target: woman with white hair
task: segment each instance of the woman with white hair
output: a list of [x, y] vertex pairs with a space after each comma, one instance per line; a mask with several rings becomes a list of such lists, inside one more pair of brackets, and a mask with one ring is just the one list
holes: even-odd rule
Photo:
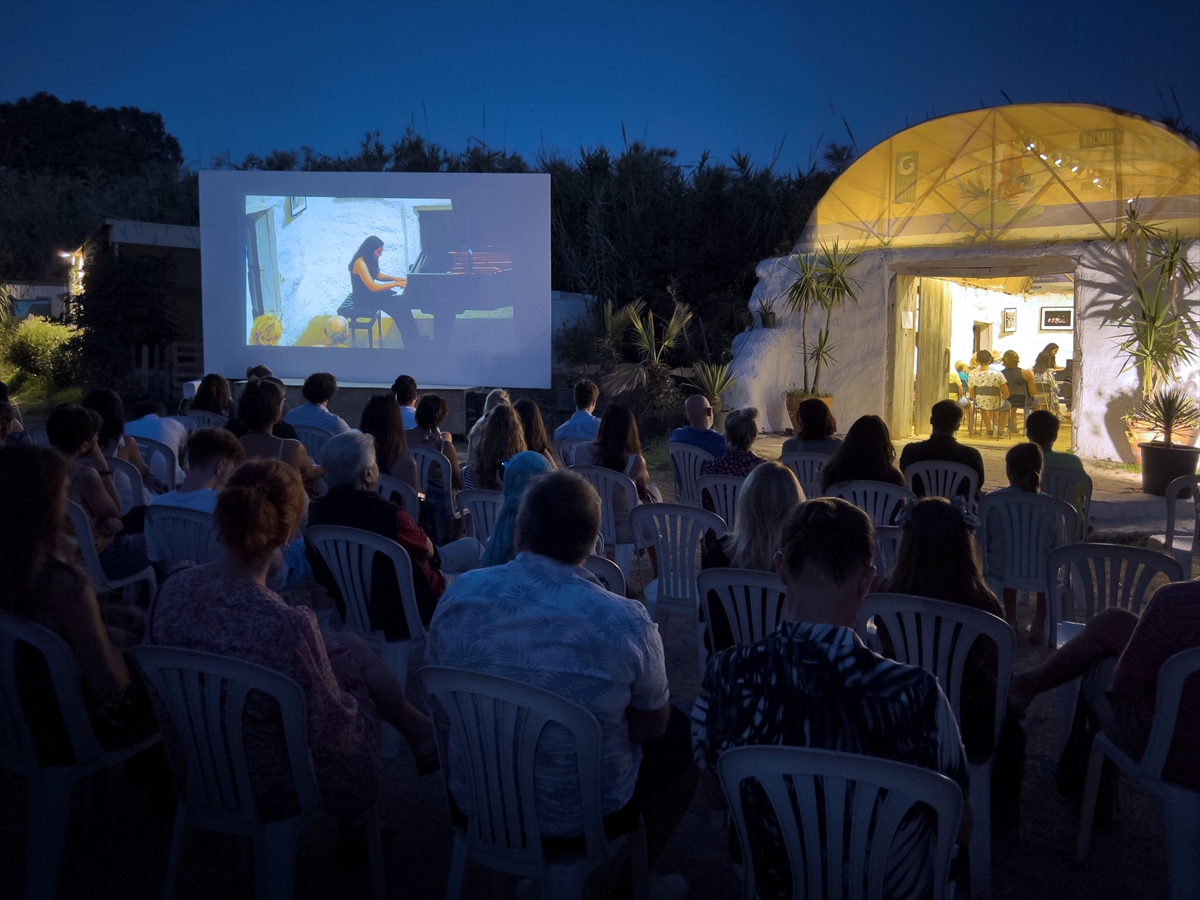
[[[453, 574], [475, 568], [484, 548], [475, 538], [464, 538], [438, 548], [405, 510], [375, 493], [379, 477], [374, 437], [356, 430], [351, 430], [331, 438], [322, 448], [324, 475], [328, 489], [327, 494], [310, 505], [308, 525], [335, 525], [362, 529], [397, 542], [407, 551], [413, 563], [413, 577], [418, 608], [423, 622], [428, 625], [437, 601], [447, 586], [443, 573]], [[395, 573], [391, 566], [375, 566], [373, 577], [371, 615], [373, 628], [383, 630], [387, 639], [404, 639], [408, 636]], [[316, 578], [330, 592], [344, 616], [344, 606], [335, 581], [319, 554], [310, 551], [309, 557]]]
[[725, 424], [725, 439], [728, 450], [723, 456], [703, 462], [700, 475], [708, 474], [742, 477], [749, 475], [754, 468], [767, 461], [751, 452], [751, 448], [758, 435], [758, 408], [746, 407], [731, 411], [727, 416]]

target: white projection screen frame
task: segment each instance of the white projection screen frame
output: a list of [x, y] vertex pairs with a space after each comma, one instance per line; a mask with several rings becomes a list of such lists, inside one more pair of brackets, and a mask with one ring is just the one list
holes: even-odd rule
[[[346, 173], [201, 171], [200, 175], [204, 348], [205, 370], [239, 378], [251, 365], [265, 364], [280, 378], [303, 378], [314, 371], [329, 371], [346, 383], [390, 384], [399, 373], [410, 374], [420, 385], [550, 388], [551, 350], [549, 178], [546, 174]], [[351, 280], [350, 263], [370, 235], [384, 242], [375, 263], [381, 275], [408, 278], [406, 287], [367, 294]], [[380, 300], [383, 311], [377, 316], [370, 307]]]

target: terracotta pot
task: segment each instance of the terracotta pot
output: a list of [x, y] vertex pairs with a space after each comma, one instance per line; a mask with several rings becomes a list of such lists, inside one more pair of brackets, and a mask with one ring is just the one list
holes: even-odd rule
[[[1140, 467], [1142, 463], [1142, 445], [1150, 443], [1161, 444], [1164, 436], [1161, 430], [1157, 430], [1145, 423], [1135, 420], [1126, 419], [1126, 437], [1135, 461]], [[1196, 434], [1196, 429], [1185, 427], [1173, 429], [1172, 440], [1172, 446], [1190, 447], [1194, 445]]]
[[712, 428], [723, 435], [725, 428], [725, 424], [727, 416], [727, 411], [713, 404], [713, 423]]
[[[807, 399], [811, 399], [812, 395], [793, 395], [789, 394], [785, 395], [787, 410], [792, 426], [793, 432], [798, 434], [800, 430], [797, 414], [799, 404]], [[815, 398], [822, 401], [833, 415], [833, 397], [827, 396], [823, 396]]]

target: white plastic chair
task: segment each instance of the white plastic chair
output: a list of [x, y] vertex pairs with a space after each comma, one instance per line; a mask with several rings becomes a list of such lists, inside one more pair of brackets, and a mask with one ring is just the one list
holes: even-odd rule
[[[1185, 573], [1190, 577], [1194, 557], [1200, 554], [1200, 475], [1188, 475], [1174, 479], [1169, 485], [1165, 495], [1166, 505], [1166, 531], [1162, 541], [1168, 553], [1172, 553], [1183, 567]], [[1194, 515], [1177, 516], [1180, 524], [1192, 518], [1192, 530], [1190, 534], [1182, 530], [1176, 531], [1177, 513], [1177, 503], [1181, 496], [1187, 497], [1189, 493], [1194, 505]]]
[[718, 761], [718, 774], [741, 845], [745, 881], [743, 896], [749, 900], [758, 897], [757, 881], [742, 794], [742, 783], [752, 779], [760, 785], [773, 810], [786, 848], [795, 898], [844, 898], [848, 900], [883, 900], [892, 847], [904, 816], [918, 804], [929, 806], [936, 820], [931, 858], [933, 900], [950, 897], [949, 874], [952, 853], [964, 805], [961, 790], [954, 782], [933, 770], [863, 755], [796, 747], [772, 746], [745, 746], [723, 751]]
[[[418, 483], [428, 502], [429, 497], [439, 495], [443, 498], [444, 512], [448, 521], [455, 518], [453, 503], [452, 468], [448, 458], [440, 452], [424, 447], [410, 445], [407, 451], [417, 464], [418, 472]], [[440, 473], [441, 481], [440, 486], [435, 485], [431, 494], [430, 474], [436, 468]]]
[[638, 506], [631, 512], [630, 521], [639, 547], [655, 547], [658, 576], [644, 586], [643, 591], [649, 613], [665, 632], [670, 612], [677, 612], [697, 625], [698, 655], [701, 672], [706, 657], [703, 640], [705, 627], [699, 618], [699, 594], [696, 581], [706, 535], [710, 530], [718, 539], [725, 535], [725, 523], [719, 516], [702, 509], [680, 504], [655, 503]]
[[673, 471], [677, 503], [698, 507], [701, 503], [697, 482], [700, 476], [700, 470], [703, 463], [714, 458], [710, 453], [694, 445], [681, 442], [668, 442], [668, 452]]
[[336, 435], [332, 432], [315, 426], [301, 425], [294, 425], [297, 437], [305, 448], [309, 456], [318, 465], [320, 461], [320, 453], [325, 443]]
[[1086, 473], [1076, 469], [1050, 466], [1043, 469], [1041, 480], [1041, 493], [1071, 504], [1076, 509], [1079, 516], [1075, 533], [1071, 537], [1076, 541], [1084, 541], [1090, 516], [1090, 506], [1093, 488], [1092, 479]]
[[[254, 847], [257, 900], [293, 900], [298, 838], [303, 828], [323, 815], [323, 804], [308, 743], [307, 699], [296, 681], [270, 668], [220, 655], [170, 647], [141, 645], [129, 652], [169, 717], [186, 761], [186, 787], [177, 810], [164, 894], [169, 900], [175, 892], [183, 840], [189, 826], [227, 833], [252, 836]], [[264, 823], [260, 817], [250, 779], [248, 749], [243, 740], [243, 716], [250, 691], [266, 694], [277, 703], [298, 807], [296, 816]], [[377, 822], [373, 809], [367, 818], [368, 845], [373, 895], [377, 900], [384, 898], [383, 858]]]
[[635, 543], [617, 543], [616, 522], [617, 503], [615, 499], [617, 488], [622, 488], [624, 496], [623, 505], [628, 514], [640, 503], [635, 483], [625, 474], [599, 466], [570, 466], [571, 470], [586, 479], [597, 492], [601, 500], [602, 512], [600, 535], [604, 542], [606, 550], [612, 548], [614, 558], [627, 582], [629, 578]]
[[[345, 628], [361, 635], [367, 642], [380, 650], [381, 658], [402, 684], [406, 685], [409, 658], [413, 651], [425, 646], [426, 632], [418, 610], [412, 572], [412, 562], [406, 550], [395, 541], [361, 529], [329, 525], [309, 527], [305, 532], [305, 542], [321, 555], [335, 580], [342, 597], [345, 610]], [[391, 560], [395, 569], [404, 620], [409, 636], [408, 640], [386, 640], [382, 632], [372, 629], [370, 613], [373, 568], [376, 554], [381, 554]]]
[[224, 429], [227, 425], [228, 419], [220, 414], [204, 410], [193, 410], [189, 409], [187, 414], [195, 423], [197, 428], [217, 428]]
[[932, 460], [911, 463], [903, 472], [908, 489], [915, 492], [914, 479], [920, 477], [925, 497], [940, 497], [951, 499], [957, 495], [962, 481], [967, 481], [969, 485], [968, 504], [974, 506], [979, 487], [978, 474], [972, 467], [948, 461]]
[[[712, 623], [712, 596], [716, 596], [731, 630], [734, 646], [758, 642], [777, 629], [781, 616], [786, 590], [778, 576], [770, 572], [732, 567], [728, 568], [711, 568], [700, 572], [697, 578], [697, 587], [706, 623]], [[724, 649], [716, 646], [715, 637], [712, 642], [714, 653]], [[702, 657], [701, 676], [705, 672], [706, 659]]]
[[163, 473], [165, 477], [161, 479], [167, 487], [168, 491], [176, 489], [178, 462], [175, 451], [167, 444], [150, 438], [126, 434], [126, 438], [134, 441], [145, 464], [153, 473], [155, 469], [154, 462], [154, 456], [161, 456], [163, 460]]
[[[884, 624], [892, 645], [892, 657], [902, 663], [921, 667], [935, 676], [960, 722], [963, 701], [962, 678], [969, 650], [979, 637], [994, 641], [998, 651], [996, 700], [992, 716], [994, 723], [993, 740], [998, 740], [1005, 713], [1015, 651], [1015, 635], [1005, 620], [983, 611], [952, 603], [903, 594], [876, 593], [865, 596], [859, 615], [857, 630], [860, 635], [867, 635], [872, 625]], [[970, 796], [975, 818], [969, 852], [972, 899], [986, 897], [990, 892], [991, 868], [991, 814], [990, 809], [992, 757], [977, 765], [968, 761], [970, 777]]]
[[565, 438], [555, 442], [557, 451], [564, 467], [569, 467], [574, 465], [573, 453], [576, 446], [587, 443], [592, 443], [591, 439], [583, 438]]
[[620, 596], [626, 596], [626, 583], [622, 572], [617, 564], [603, 556], [592, 554], [583, 562], [583, 567], [597, 579], [605, 589]]
[[[104, 751], [97, 742], [83, 698], [81, 677], [69, 644], [47, 628], [0, 610], [0, 768], [26, 776], [30, 784], [27, 823], [26, 900], [53, 900], [56, 895], [62, 853], [74, 787], [82, 778], [119, 764], [159, 741], [157, 733], [120, 750]], [[18, 689], [15, 654], [18, 641], [31, 646], [44, 657], [75, 762], [71, 765], [45, 766], [40, 763]]]
[[[449, 743], [443, 730], [436, 727], [442, 771], [448, 773], [452, 764], [462, 766], [470, 797], [470, 818], [466, 828], [456, 828], [446, 900], [461, 898], [467, 866], [472, 861], [496, 871], [535, 880], [543, 900], [568, 900], [582, 897], [585, 878], [595, 869], [619, 855], [626, 844], [630, 844], [634, 897], [644, 897], [648, 889], [648, 871], [643, 827], [611, 841], [605, 836], [601, 798], [600, 724], [588, 710], [549, 691], [504, 678], [442, 667], [423, 667], [420, 672], [434, 720], [449, 719]], [[574, 747], [585, 843], [584, 852], [548, 856], [543, 849], [535, 788], [537, 743], [551, 725], [570, 734]]]
[[825, 492], [825, 496], [841, 498], [866, 512], [876, 526], [885, 526], [892, 525], [896, 509], [902, 501], [912, 503], [918, 498], [907, 488], [888, 483], [868, 480], [855, 480], [830, 486]]
[[875, 555], [876, 577], [880, 582], [890, 574], [902, 536], [903, 529], [898, 526], [883, 525], [875, 527]]
[[713, 505], [713, 510], [724, 522], [731, 531], [735, 526], [736, 504], [739, 492], [746, 479], [742, 477], [711, 474], [701, 476], [697, 482], [697, 490], [702, 502], [706, 493]]
[[831, 457], [827, 454], [801, 451], [782, 454], [779, 461], [790, 468], [795, 473], [803, 491], [805, 499], [811, 499], [822, 496], [822, 490], [820, 480], [820, 471]]
[[1170, 900], [1191, 900], [1200, 882], [1200, 793], [1163, 780], [1163, 769], [1166, 762], [1180, 709], [1185, 681], [1200, 671], [1200, 648], [1192, 648], [1169, 657], [1161, 666], [1156, 681], [1156, 705], [1150, 734], [1141, 760], [1135, 760], [1119, 749], [1105, 733], [1097, 734], [1093, 740], [1081, 813], [1076, 856], [1078, 862], [1085, 862], [1088, 855], [1102, 761], [1106, 757], [1114, 761], [1126, 776], [1157, 794], [1163, 802], [1164, 825]]
[[458, 493], [456, 501], [459, 511], [470, 514], [471, 531], [469, 536], [473, 535], [477, 540], [486, 545], [490, 537], [503, 502], [503, 492], [486, 490], [465, 490]]
[[[145, 505], [144, 484], [140, 471], [132, 464], [117, 457], [108, 457], [107, 462], [115, 477], [117, 473], [123, 474], [129, 485], [129, 492], [128, 505], [126, 501], [126, 497], [122, 495], [122, 516], [126, 515], [135, 507]], [[117, 483], [118, 493], [121, 493], [121, 486]]]
[[153, 537], [153, 542], [161, 553], [160, 559], [172, 568], [186, 561], [202, 564], [208, 563], [215, 557], [219, 547], [215, 526], [212, 514], [201, 511], [162, 504], [154, 504], [146, 508], [145, 528], [148, 541]]
[[380, 474], [375, 491], [386, 499], [401, 506], [415, 522], [419, 520], [419, 496], [410, 484], [392, 476]]
[[136, 598], [136, 584], [141, 581], [147, 581], [149, 589], [149, 596], [153, 599], [157, 590], [157, 580], [153, 567], [149, 566], [131, 575], [118, 579], [109, 579], [104, 571], [94, 544], [90, 517], [84, 509], [73, 501], [68, 501], [67, 506], [83, 559], [94, 590], [98, 593], [114, 592], [122, 589], [124, 602], [133, 602]]

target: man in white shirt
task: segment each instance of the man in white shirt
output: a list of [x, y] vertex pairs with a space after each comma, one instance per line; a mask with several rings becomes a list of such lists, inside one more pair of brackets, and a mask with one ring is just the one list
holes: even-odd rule
[[[215, 511], [219, 491], [237, 466], [245, 458], [245, 452], [239, 440], [227, 429], [207, 428], [195, 431], [189, 442], [190, 468], [178, 489], [156, 497], [152, 505], [178, 507], [210, 513]], [[164, 558], [165, 554], [157, 542], [151, 520], [147, 519], [145, 531], [148, 557], [152, 561]]]
[[338, 391], [337, 379], [330, 373], [314, 373], [306, 379], [302, 388], [302, 394], [307, 402], [303, 405], [289, 411], [283, 419], [292, 426], [306, 426], [320, 428], [335, 434], [349, 430], [349, 426], [343, 419], [328, 410], [327, 404]]
[[416, 427], [415, 417], [417, 393], [417, 386], [415, 380], [410, 376], [402, 374], [396, 378], [392, 386], [392, 391], [399, 405], [405, 429], [409, 430]]
[[176, 472], [173, 479], [168, 477], [166, 460], [161, 453], [152, 454], [143, 460], [150, 468], [152, 474], [162, 482], [179, 484], [184, 480], [185, 474], [181, 464], [181, 454], [188, 441], [187, 427], [177, 419], [159, 416], [164, 410], [156, 403], [138, 404], [135, 411], [140, 417], [125, 424], [125, 433], [135, 438], [146, 438], [162, 443], [171, 449], [174, 455]]
[[592, 381], [585, 379], [578, 382], [574, 388], [574, 401], [577, 411], [554, 431], [555, 442], [565, 439], [578, 439], [595, 440], [600, 422], [593, 414], [599, 395], [599, 389]]

